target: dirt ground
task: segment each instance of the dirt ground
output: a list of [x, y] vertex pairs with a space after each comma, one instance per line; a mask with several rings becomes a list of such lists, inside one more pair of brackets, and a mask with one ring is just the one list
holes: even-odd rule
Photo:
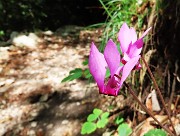
[[[59, 29], [56, 33], [48, 34], [41, 32], [37, 34], [39, 39], [38, 45], [32, 48], [21, 46], [12, 45], [7, 47], [1, 47], [0, 54], [1, 54], [0, 63], [1, 67], [0, 80], [0, 135], [4, 135], [41, 136], [73, 136], [80, 135], [81, 124], [86, 120], [88, 114], [96, 107], [102, 107], [116, 98], [110, 98], [109, 100], [105, 97], [98, 94], [97, 86], [84, 79], [71, 81], [66, 83], [61, 83], [61, 80], [67, 76], [70, 70], [77, 68], [83, 68], [82, 63], [89, 54], [89, 47], [92, 40], [98, 44], [100, 40], [101, 29], [94, 30], [90, 31], [86, 30], [79, 32], [79, 30], [71, 35], [72, 31], [66, 34], [63, 29]], [[103, 102], [103, 106], [100, 104]]]
[[0, 135], [39, 135], [59, 136], [60, 135], [78, 135], [84, 118], [93, 108], [98, 98], [97, 91], [95, 85], [90, 85], [84, 80], [73, 81], [68, 83], [61, 83], [61, 80], [68, 75], [69, 71], [77, 67], [82, 67], [82, 63], [89, 50], [89, 43], [84, 44], [75, 42], [75, 40], [70, 37], [62, 38], [60, 34], [56, 33], [49, 36], [42, 33], [40, 37], [41, 40], [36, 47], [32, 49], [27, 47], [19, 47], [12, 45], [9, 47], [2, 48], [1, 54], [3, 53], [1, 60], [1, 86], [0, 90], [1, 94], [0, 127]]

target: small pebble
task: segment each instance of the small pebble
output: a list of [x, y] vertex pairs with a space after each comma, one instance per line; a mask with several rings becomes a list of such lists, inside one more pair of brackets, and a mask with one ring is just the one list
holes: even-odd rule
[[47, 124], [47, 129], [49, 129], [53, 128], [53, 124], [49, 124], [48, 126]]
[[80, 102], [77, 102], [76, 105], [79, 106], [80, 104]]
[[29, 132], [28, 130], [28, 135], [35, 135], [35, 131], [34, 130], [30, 130]]
[[69, 121], [67, 120], [63, 120], [62, 123], [63, 125], [68, 124]]
[[37, 126], [37, 122], [32, 122], [31, 125], [31, 127], [36, 127]]

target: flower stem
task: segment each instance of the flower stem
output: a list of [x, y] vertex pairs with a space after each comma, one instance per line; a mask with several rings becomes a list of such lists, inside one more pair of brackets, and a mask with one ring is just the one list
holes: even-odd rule
[[174, 132], [175, 136], [177, 136], [176, 132], [171, 119], [170, 114], [165, 104], [165, 102], [162, 95], [160, 90], [154, 77], [148, 65], [143, 56], [141, 57], [150, 75], [153, 81], [154, 85], [156, 89], [156, 91], [158, 94], [163, 105], [163, 107], [164, 107], [166, 112], [168, 116], [168, 118], [170, 122]]
[[124, 84], [127, 88], [134, 98], [141, 106], [146, 112], [147, 113], [161, 126], [164, 130], [172, 136], [174, 136], [174, 135], [169, 129], [164, 126], [163, 125], [163, 124], [158, 121], [152, 113], [152, 112], [149, 111], [142, 103], [138, 98], [134, 92], [129, 85], [125, 82], [124, 83]]

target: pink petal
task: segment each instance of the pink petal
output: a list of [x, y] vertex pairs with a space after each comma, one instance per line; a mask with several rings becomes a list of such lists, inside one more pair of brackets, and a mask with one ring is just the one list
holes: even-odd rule
[[119, 79], [118, 81], [117, 77], [112, 76], [109, 80], [106, 87], [104, 92], [106, 93], [104, 94], [115, 96], [117, 96], [120, 88], [119, 83]]
[[120, 65], [120, 54], [115, 43], [110, 39], [107, 44], [104, 51], [104, 56], [110, 70], [111, 77], [113, 75], [114, 75]]
[[130, 58], [137, 56], [141, 53], [142, 48], [143, 44], [143, 40], [141, 39], [137, 40], [134, 44], [130, 44], [128, 51], [128, 54]]
[[122, 59], [122, 63], [125, 65], [130, 59], [129, 55], [126, 53], [124, 53], [124, 55]]
[[130, 38], [132, 43], [133, 43], [137, 40], [137, 36], [136, 32], [134, 28], [130, 28], [130, 33], [128, 37], [129, 38]]
[[[120, 81], [119, 78], [118, 78], [113, 75], [113, 77], [112, 75], [108, 82], [105, 88], [104, 93], [108, 95], [117, 96], [119, 91], [121, 87], [120, 85]], [[120, 66], [117, 70], [115, 74], [119, 75], [121, 70], [123, 67], [124, 66]]]
[[138, 70], [140, 70], [142, 67], [140, 63], [138, 62], [136, 65], [135, 69]]
[[121, 86], [128, 76], [133, 68], [134, 68], [136, 64], [137, 64], [140, 57], [140, 55], [136, 57], [134, 57], [127, 62], [124, 66], [123, 68], [122, 75], [120, 83], [120, 87]]
[[125, 22], [120, 29], [120, 30], [118, 34], [118, 41], [119, 39], [121, 49], [123, 53], [127, 51], [128, 49], [128, 47], [131, 42], [130, 33], [131, 31]]
[[97, 48], [94, 44], [93, 42], [91, 45], [91, 47], [89, 59], [89, 68], [90, 72], [94, 78], [97, 83], [98, 86], [101, 93], [103, 93], [104, 89], [104, 82], [106, 71], [107, 64], [104, 57], [102, 53], [99, 52]]
[[144, 38], [151, 29], [153, 27], [148, 28], [145, 32], [144, 32], [140, 38]]

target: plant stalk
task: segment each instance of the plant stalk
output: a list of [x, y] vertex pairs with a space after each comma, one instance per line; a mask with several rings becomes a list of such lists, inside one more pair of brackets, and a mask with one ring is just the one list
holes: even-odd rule
[[171, 119], [170, 114], [165, 104], [165, 102], [162, 95], [160, 90], [154, 77], [148, 65], [143, 56], [141, 57], [145, 65], [146, 66], [149, 73], [153, 81], [154, 85], [156, 89], [156, 91], [158, 94], [163, 105], [163, 107], [164, 107], [166, 112], [168, 116], [168, 118], [170, 122], [174, 132], [175, 136], [177, 136], [176, 132]]
[[161, 126], [164, 130], [172, 136], [174, 136], [174, 135], [169, 129], [164, 126], [163, 125], [163, 124], [158, 121], [152, 113], [152, 112], [149, 111], [142, 103], [138, 98], [134, 92], [129, 85], [125, 82], [124, 83], [124, 84], [132, 95], [135, 99], [141, 106], [146, 112], [147, 113]]

